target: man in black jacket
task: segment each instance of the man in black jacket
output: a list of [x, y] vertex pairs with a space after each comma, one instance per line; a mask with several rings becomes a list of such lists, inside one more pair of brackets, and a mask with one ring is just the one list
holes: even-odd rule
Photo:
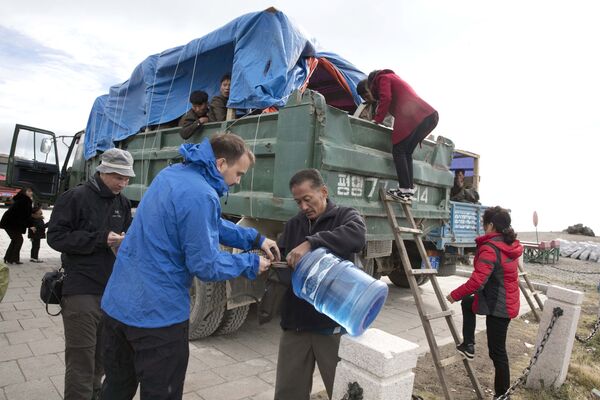
[[209, 122], [208, 113], [208, 96], [206, 92], [199, 90], [191, 93], [189, 100], [192, 105], [191, 109], [183, 116], [179, 122], [180, 128], [181, 126], [180, 135], [183, 139], [187, 140], [193, 135], [202, 131], [205, 123]]
[[[283, 301], [281, 325], [283, 332], [280, 340], [275, 391], [275, 400], [308, 400], [312, 387], [312, 378], [316, 361], [328, 394], [331, 399], [342, 329], [335, 321], [317, 311], [307, 302], [295, 296], [291, 287], [286, 290]], [[366, 244], [366, 227], [363, 219], [355, 209], [336, 205], [328, 199], [328, 190], [319, 171], [315, 169], [306, 169], [298, 172], [291, 178], [289, 186], [301, 212], [287, 222], [278, 244], [282, 255], [286, 254], [286, 260], [293, 269], [304, 254], [319, 247], [326, 247], [341, 258], [350, 259], [354, 253], [360, 252]]]
[[52, 212], [47, 235], [48, 244], [54, 249], [61, 252], [61, 258], [65, 273], [61, 305], [65, 337], [65, 362], [66, 366], [64, 400], [96, 399], [99, 394], [103, 372], [100, 337], [102, 327], [100, 301], [112, 269], [116, 252], [131, 221], [131, 206], [129, 201], [121, 192], [128, 184], [130, 177], [134, 177], [132, 154], [120, 149], [109, 149], [101, 155], [101, 163], [96, 169], [97, 173], [87, 182], [66, 192], [59, 197]]
[[211, 99], [208, 114], [209, 122], [225, 121], [227, 117], [227, 103], [230, 95], [231, 75], [227, 74], [221, 78], [220, 83], [220, 94], [215, 96]]

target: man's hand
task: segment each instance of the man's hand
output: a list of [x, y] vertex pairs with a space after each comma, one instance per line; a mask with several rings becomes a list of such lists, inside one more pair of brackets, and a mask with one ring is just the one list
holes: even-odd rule
[[279, 261], [281, 258], [280, 251], [275, 241], [272, 240], [268, 238], [265, 238], [261, 247], [261, 251], [262, 249], [266, 254], [269, 260], [274, 261]]
[[271, 266], [271, 261], [268, 259], [261, 256], [259, 256], [259, 274], [261, 274], [269, 270], [270, 264]]
[[108, 235], [107, 240], [107, 245], [110, 247], [116, 247], [120, 246], [121, 243], [124, 238], [124, 231], [122, 234], [118, 234], [114, 232], [110, 231]]
[[311, 244], [307, 241], [305, 241], [293, 249], [289, 252], [286, 258], [287, 263], [293, 268], [295, 268], [298, 262], [302, 256], [311, 250]]
[[455, 301], [451, 295], [452, 294], [448, 294], [446, 298], [449, 302], [451, 304], [455, 302]]
[[209, 121], [208, 117], [204, 116], [205, 117], [200, 117], [199, 120], [200, 123], [203, 124], [207, 123]]
[[31, 228], [30, 226], [30, 230], [34, 233], [36, 233], [36, 229], [37, 231], [36, 227], [32, 226]]

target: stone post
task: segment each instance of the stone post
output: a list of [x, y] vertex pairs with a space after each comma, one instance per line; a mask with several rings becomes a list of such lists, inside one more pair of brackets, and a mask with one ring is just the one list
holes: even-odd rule
[[567, 373], [583, 299], [584, 293], [555, 286], [549, 286], [546, 294], [547, 300], [544, 305], [543, 315], [540, 323], [535, 349], [539, 346], [551, 319], [554, 307], [560, 307], [563, 311], [563, 315], [559, 317], [555, 324], [549, 339], [545, 346], [544, 350], [531, 370], [526, 383], [527, 387], [536, 389], [546, 387], [553, 387], [558, 388], [564, 383]]
[[363, 399], [374, 400], [398, 400], [411, 399], [414, 379], [412, 369], [416, 366], [418, 345], [411, 342], [377, 329], [368, 329], [363, 335], [356, 337], [342, 335], [339, 352], [341, 360], [337, 366], [332, 399], [341, 400], [347, 393], [349, 384], [356, 382], [363, 389]]

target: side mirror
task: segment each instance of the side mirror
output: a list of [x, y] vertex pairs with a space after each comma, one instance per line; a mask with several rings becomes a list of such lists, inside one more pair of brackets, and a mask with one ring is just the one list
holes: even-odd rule
[[52, 148], [52, 139], [50, 138], [43, 138], [40, 145], [40, 152], [41, 152], [45, 154], [51, 153], [50, 152]]

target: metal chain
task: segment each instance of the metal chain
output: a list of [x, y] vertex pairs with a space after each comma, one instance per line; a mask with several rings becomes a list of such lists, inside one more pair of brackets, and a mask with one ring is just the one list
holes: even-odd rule
[[357, 382], [350, 382], [352, 383], [348, 383], [348, 388], [346, 393], [342, 399], [343, 400], [363, 400], [363, 390], [359, 383]]
[[535, 353], [531, 359], [529, 365], [524, 369], [522, 374], [512, 385], [506, 392], [496, 399], [502, 400], [506, 400], [519, 386], [525, 382], [528, 376], [531, 371], [531, 367], [536, 363], [543, 350], [548, 340], [553, 329], [555, 323], [559, 317], [563, 315], [563, 310], [559, 307], [555, 307], [553, 310], [553, 314], [551, 320], [541, 341]]
[[576, 271], [562, 268], [549, 264], [545, 264], [545, 266], [549, 266], [550, 267], [564, 272], [580, 274], [595, 275], [596, 275], [600, 274], [600, 272], [586, 271]]
[[579, 336], [575, 334], [575, 339], [579, 342], [584, 344], [586, 343], [593, 338], [599, 329], [600, 327], [600, 316], [595, 323], [590, 333], [587, 337], [583, 339]]

